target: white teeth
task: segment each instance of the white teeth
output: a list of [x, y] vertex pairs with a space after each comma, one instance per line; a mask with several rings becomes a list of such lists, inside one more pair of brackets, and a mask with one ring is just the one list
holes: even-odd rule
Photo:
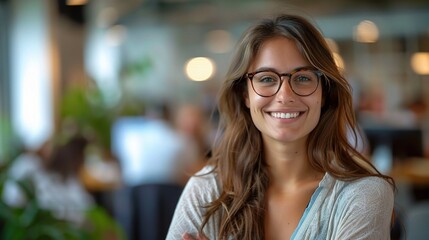
[[276, 118], [288, 119], [295, 118], [299, 116], [299, 112], [290, 113], [286, 113], [272, 112], [271, 115], [272, 116]]

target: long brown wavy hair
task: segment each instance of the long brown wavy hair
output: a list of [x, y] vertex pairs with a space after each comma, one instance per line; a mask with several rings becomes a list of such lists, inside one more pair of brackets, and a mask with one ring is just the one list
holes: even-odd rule
[[308, 161], [315, 170], [328, 173], [334, 177], [346, 181], [368, 176], [377, 176], [385, 179], [394, 186], [393, 180], [377, 171], [367, 158], [360, 153], [348, 141], [347, 133], [350, 128], [356, 140], [358, 135], [354, 129], [358, 129], [353, 110], [351, 88], [348, 82], [340, 72], [334, 60], [333, 55], [320, 31], [304, 17], [294, 15], [281, 15], [275, 18], [263, 20], [258, 24], [248, 29], [242, 37], [220, 91], [218, 106], [221, 119], [220, 124], [221, 137], [213, 148], [212, 156], [209, 163], [214, 166], [214, 170], [218, 175], [222, 188], [220, 196], [206, 207], [207, 212], [204, 217], [200, 232], [211, 218], [219, 222], [219, 228], [218, 239], [227, 239], [231, 236], [235, 239], [264, 239], [265, 194], [270, 182], [266, 163], [263, 158], [263, 146], [261, 134], [252, 121], [250, 113], [244, 102], [244, 96], [247, 90], [247, 81], [244, 77], [254, 57], [264, 42], [269, 39], [280, 36], [293, 40], [302, 54], [309, 62], [313, 66], [323, 73], [322, 81], [323, 105], [319, 123], [308, 137], [307, 146]]

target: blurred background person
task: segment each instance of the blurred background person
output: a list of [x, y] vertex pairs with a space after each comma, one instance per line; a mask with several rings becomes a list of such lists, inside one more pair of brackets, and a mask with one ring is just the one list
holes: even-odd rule
[[[195, 151], [197, 154], [197, 161], [190, 165], [190, 167], [186, 172], [192, 175], [202, 167], [206, 162], [211, 153], [211, 138], [210, 131], [212, 130], [210, 121], [206, 112], [204, 108], [197, 104], [193, 103], [184, 103], [177, 107], [173, 121], [173, 125], [176, 131], [183, 137], [186, 142], [186, 146], [190, 149], [196, 149], [191, 151]], [[185, 181], [188, 179], [184, 179]]]
[[205, 144], [199, 145], [203, 132], [202, 117], [199, 112], [192, 108], [181, 108], [176, 112], [169, 109], [173, 106], [166, 101], [157, 102], [146, 105], [144, 112], [139, 116], [117, 118], [112, 128], [112, 150], [118, 158], [122, 170], [123, 182], [121, 187], [110, 192], [107, 197], [113, 215], [123, 227], [130, 239], [164, 239], [177, 200], [182, 190], [183, 186], [191, 175], [201, 167], [204, 161]]
[[6, 203], [13, 206], [24, 206], [28, 200], [22, 188], [16, 181], [28, 181], [34, 188], [35, 197], [42, 208], [49, 210], [58, 218], [79, 224], [83, 224], [85, 217], [85, 212], [94, 205], [94, 200], [81, 183], [78, 175], [84, 163], [85, 157], [85, 149], [89, 141], [80, 134], [77, 134], [65, 139], [49, 141], [44, 144], [36, 153], [27, 152], [20, 155], [13, 163], [9, 171], [10, 179], [5, 185], [3, 196]]
[[[142, 116], [120, 118], [114, 123], [112, 136], [113, 146], [113, 151], [118, 157], [121, 166], [124, 185], [131, 187], [149, 183], [163, 183], [182, 184], [186, 181], [190, 174], [189, 170], [199, 163], [202, 154], [195, 141], [191, 143], [189, 142], [190, 134], [200, 134], [194, 127], [198, 128], [198, 123], [194, 126], [187, 125], [181, 117], [180, 122], [180, 131], [186, 134], [180, 134], [174, 126], [172, 112], [171, 114], [170, 106], [166, 103], [150, 105]], [[187, 119], [194, 119], [191, 114]]]

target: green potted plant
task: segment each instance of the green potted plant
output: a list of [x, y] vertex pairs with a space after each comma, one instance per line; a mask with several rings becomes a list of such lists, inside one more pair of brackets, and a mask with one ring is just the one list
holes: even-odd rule
[[[13, 207], [8, 205], [0, 198], [0, 220], [1, 224], [0, 239], [28, 240], [64, 239], [77, 240], [103, 240], [107, 239], [124, 240], [125, 236], [121, 227], [108, 214], [103, 208], [96, 206], [88, 210], [86, 214], [86, 220], [83, 226], [78, 226], [74, 223], [56, 218], [51, 211], [41, 208], [37, 200], [32, 182], [26, 178], [25, 180], [16, 181], [25, 195], [27, 200], [25, 206], [21, 207]], [[0, 167], [0, 190], [3, 191], [5, 181], [8, 180], [7, 173], [8, 164], [5, 164]]]
[[[7, 138], [8, 146], [4, 146], [7, 151], [1, 152], [0, 159], [0, 194], [3, 194], [6, 181], [15, 181], [27, 200], [24, 206], [18, 207], [8, 205], [1, 196], [0, 199], [0, 239], [26, 240], [49, 239], [91, 240], [98, 239], [102, 240], [109, 239], [121, 240], [126, 239], [122, 229], [112, 217], [101, 206], [95, 206], [86, 212], [86, 220], [84, 224], [80, 226], [70, 222], [56, 218], [52, 212], [41, 207], [37, 200], [37, 198], [33, 184], [30, 179], [14, 180], [7, 175], [14, 160], [20, 151], [20, 145], [13, 140], [13, 134], [12, 129], [6, 120], [2, 118], [0, 120], [2, 140]], [[73, 113], [83, 126], [88, 117], [101, 146], [108, 148], [110, 139], [109, 138], [110, 118], [106, 117], [107, 111], [91, 108], [84, 97], [84, 91], [80, 90], [68, 95], [69, 99], [65, 100], [67, 106], [72, 108], [64, 113]], [[66, 114], [68, 118], [73, 115]]]

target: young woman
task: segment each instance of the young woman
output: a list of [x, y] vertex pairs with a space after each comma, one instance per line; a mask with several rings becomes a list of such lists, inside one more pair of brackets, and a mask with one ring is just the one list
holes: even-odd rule
[[250, 28], [243, 36], [220, 92], [219, 109], [222, 121], [221, 138], [214, 148], [209, 164], [198, 174], [190, 179], [180, 199], [166, 239], [365, 239], [390, 239], [390, 229], [393, 213], [394, 184], [392, 179], [379, 173], [368, 160], [348, 142], [348, 129], [356, 129], [350, 86], [346, 79], [342, 76], [322, 35], [308, 20], [299, 16], [282, 15], [270, 20], [265, 20]]

